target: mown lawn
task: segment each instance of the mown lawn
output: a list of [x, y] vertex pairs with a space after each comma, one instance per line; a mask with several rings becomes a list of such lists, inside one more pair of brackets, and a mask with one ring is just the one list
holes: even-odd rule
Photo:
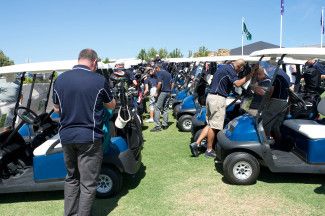
[[[179, 132], [174, 121], [167, 130], [157, 133], [151, 133], [152, 124], [146, 125], [144, 130], [145, 144], [143, 152], [143, 166], [138, 175], [133, 177], [125, 178], [125, 186], [121, 194], [114, 198], [96, 200], [93, 215], [216, 215], [325, 215], [325, 176], [297, 174], [293, 175], [283, 174], [275, 174], [263, 169], [257, 184], [250, 186], [233, 186], [224, 182], [220, 169], [216, 167], [212, 159], [207, 159], [202, 155], [198, 158], [191, 157], [188, 145], [190, 141], [190, 134]], [[63, 215], [63, 192], [47, 192], [45, 193], [31, 193], [4, 195], [0, 195], [0, 215]]]

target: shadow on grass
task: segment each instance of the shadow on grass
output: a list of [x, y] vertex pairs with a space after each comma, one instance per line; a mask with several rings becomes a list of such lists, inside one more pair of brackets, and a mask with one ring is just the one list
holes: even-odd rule
[[[261, 168], [260, 173], [258, 179], [256, 180], [261, 181], [268, 183], [283, 183], [304, 184], [320, 184], [320, 186], [316, 188], [315, 188], [314, 192], [318, 194], [325, 194], [325, 185], [324, 183], [325, 179], [324, 175], [311, 174], [293, 173], [272, 173], [268, 168], [262, 167]], [[223, 175], [222, 163], [216, 163], [215, 165], [216, 171], [222, 175]], [[222, 181], [227, 184], [231, 184], [224, 178], [226, 177], [222, 177]]]
[[54, 201], [55, 200], [64, 200], [64, 192], [62, 191], [51, 191], [47, 192], [31, 192], [21, 193], [5, 194], [1, 194], [0, 197], [0, 203], [4, 204], [5, 203], [9, 203], [28, 202], [49, 201], [50, 200]]
[[140, 169], [137, 174], [133, 175], [125, 175], [123, 181], [123, 187], [121, 192], [115, 196], [111, 198], [103, 199], [96, 199], [93, 208], [93, 215], [100, 216], [104, 216], [109, 215], [109, 213], [113, 211], [118, 205], [120, 198], [128, 194], [129, 191], [136, 188], [140, 183], [143, 178], [144, 178], [146, 174], [145, 169], [146, 171], [146, 166], [142, 165]]

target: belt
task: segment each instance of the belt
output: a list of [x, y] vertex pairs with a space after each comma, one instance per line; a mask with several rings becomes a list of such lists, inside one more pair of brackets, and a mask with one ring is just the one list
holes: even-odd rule
[[208, 94], [216, 95], [220, 96], [224, 98], [228, 98], [227, 97], [218, 93], [210, 93]]

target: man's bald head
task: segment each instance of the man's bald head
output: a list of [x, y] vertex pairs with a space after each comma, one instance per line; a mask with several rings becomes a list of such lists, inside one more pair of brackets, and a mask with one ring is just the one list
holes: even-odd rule
[[97, 53], [92, 49], [86, 48], [88, 49], [83, 49], [79, 54], [78, 60], [78, 64], [83, 65], [84, 65], [90, 68], [90, 70], [95, 71], [96, 71], [97, 67], [97, 64], [99, 60], [98, 57]]
[[236, 72], [238, 73], [242, 71], [243, 70], [246, 63], [243, 59], [239, 59], [237, 60], [232, 63]]

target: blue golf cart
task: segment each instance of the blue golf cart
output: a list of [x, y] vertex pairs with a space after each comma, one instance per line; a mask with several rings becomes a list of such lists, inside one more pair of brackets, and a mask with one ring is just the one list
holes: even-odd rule
[[[51, 89], [53, 81], [55, 77], [55, 71], [60, 73], [72, 68], [77, 62], [75, 61], [66, 61], [62, 62], [51, 62], [37, 63], [9, 66], [0, 68], [0, 75], [4, 77], [14, 73], [19, 75], [15, 81], [19, 83], [19, 86], [15, 108], [14, 117], [11, 128], [6, 128], [0, 135], [0, 193], [10, 193], [64, 190], [64, 181], [66, 174], [66, 169], [64, 164], [62, 147], [58, 133], [59, 125], [58, 121], [59, 116], [52, 111], [50, 107]], [[135, 174], [141, 168], [141, 152], [143, 144], [143, 140], [140, 119], [135, 112], [129, 110], [128, 114], [131, 120], [121, 129], [115, 127], [114, 122], [118, 113], [107, 110], [104, 123], [104, 156], [97, 189], [97, 197], [107, 197], [117, 194], [122, 188], [124, 174]], [[119, 96], [120, 106], [122, 110], [127, 107], [129, 95], [123, 84], [124, 80], [120, 80], [118, 86]], [[33, 74], [31, 84], [25, 84], [25, 72], [22, 71], [27, 71]], [[49, 79], [43, 82], [37, 80], [36, 74], [50, 74]], [[107, 66], [99, 63], [100, 73], [107, 73]], [[22, 95], [27, 96], [21, 102]], [[45, 97], [42, 99], [36, 98], [41, 96]], [[29, 88], [29, 93], [24, 92]]]
[[[273, 78], [262, 99], [261, 103], [256, 107], [252, 106], [253, 97], [244, 101], [243, 106], [247, 113], [234, 119], [228, 123], [224, 130], [220, 131], [217, 135], [216, 154], [217, 154], [216, 161], [222, 163], [223, 169], [223, 173], [227, 181], [233, 184], [244, 185], [255, 183], [260, 173], [260, 166], [266, 166], [271, 172], [286, 173], [306, 173], [325, 174], [325, 125], [323, 120], [319, 119], [297, 119], [293, 118], [287, 113], [288, 118], [282, 123], [281, 130], [282, 139], [278, 140], [273, 140], [265, 134], [264, 127], [278, 115], [284, 111], [290, 112], [290, 107], [294, 106], [298, 106], [306, 110], [310, 105], [295, 92], [290, 89], [288, 103], [284, 106], [279, 108], [272, 118], [263, 123], [263, 115], [264, 115], [271, 97], [270, 90], [276, 76], [284, 65], [284, 58], [293, 58], [304, 62], [308, 59], [313, 58], [318, 58], [325, 59], [325, 54], [322, 49], [314, 48], [283, 48], [281, 49], [268, 49], [254, 52], [250, 55], [265, 58], [271, 58], [270, 63], [275, 61], [277, 62], [272, 73]], [[325, 101], [324, 99], [317, 104], [318, 113], [325, 114]]]

